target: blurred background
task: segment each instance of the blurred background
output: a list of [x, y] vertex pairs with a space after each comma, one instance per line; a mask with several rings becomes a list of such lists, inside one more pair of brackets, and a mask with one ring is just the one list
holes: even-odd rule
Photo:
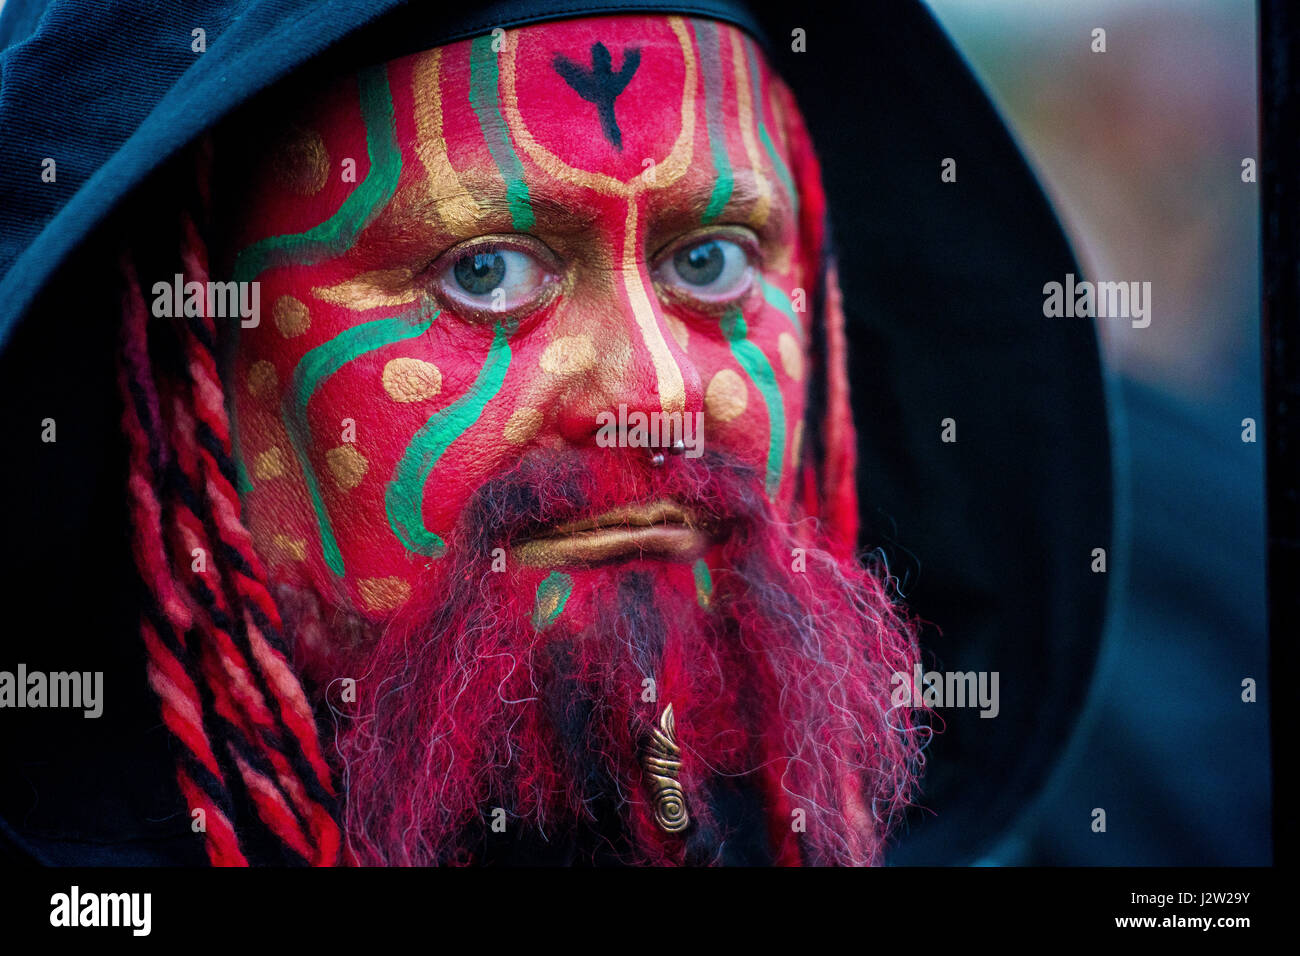
[[[1263, 865], [1271, 863], [1263, 451], [1259, 321], [1259, 186], [1242, 182], [1242, 160], [1258, 158], [1255, 6], [1244, 0], [926, 0], [984, 85], [1047, 190], [1089, 280], [1150, 280], [1154, 315], [1149, 327], [1135, 330], [1128, 321], [1100, 321], [1102, 353], [1113, 379], [1118, 536], [1128, 553], [1115, 555], [1110, 618], [1087, 707], [1059, 764], [1039, 797], [983, 863], [991, 865]], [[1107, 813], [1106, 833], [1094, 833], [1086, 823], [1098, 806]], [[1245, 677], [1258, 683], [1258, 703], [1241, 701]], [[1092, 53], [1092, 30], [1105, 29], [1106, 53]], [[1246, 417], [1258, 423], [1256, 443], [1241, 440]]]

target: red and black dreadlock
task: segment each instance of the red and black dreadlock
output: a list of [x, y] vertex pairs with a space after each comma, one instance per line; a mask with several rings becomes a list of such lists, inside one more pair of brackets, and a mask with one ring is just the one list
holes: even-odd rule
[[[201, 809], [208, 855], [214, 865], [248, 865], [251, 820], [240, 820], [240, 807], [251, 806], [258, 821], [290, 852], [289, 860], [312, 865], [338, 865], [344, 853], [332, 772], [322, 753], [315, 717], [281, 640], [281, 617], [269, 592], [267, 575], [241, 519], [228, 415], [218, 366], [217, 329], [211, 316], [150, 320], [133, 254], [122, 253], [123, 331], [118, 376], [128, 448], [128, 500], [132, 515], [132, 550], [145, 590], [140, 630], [147, 649], [149, 683], [159, 696], [163, 720], [180, 744], [176, 770], [180, 789], [192, 811]], [[208, 281], [207, 248], [191, 215], [181, 213], [180, 264], [185, 281]], [[197, 207], [210, 210], [210, 145], [198, 148]]]

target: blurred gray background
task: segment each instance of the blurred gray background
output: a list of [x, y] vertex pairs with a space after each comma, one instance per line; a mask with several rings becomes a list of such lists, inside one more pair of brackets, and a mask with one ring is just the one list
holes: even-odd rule
[[[1026, 154], [1061, 217], [1088, 279], [1151, 281], [1153, 317], [1149, 328], [1134, 329], [1127, 320], [1098, 320], [1104, 360], [1113, 374], [1119, 550], [1112, 556], [1112, 612], [1087, 707], [1068, 749], [1043, 792], [985, 863], [992, 865], [1259, 865], [1271, 863], [1262, 424], [1259, 323], [1259, 186], [1242, 182], [1242, 159], [1258, 159], [1255, 6], [1246, 0], [925, 0], [976, 72]], [[1248, 677], [1258, 681], [1258, 703], [1243, 703], [1241, 682]], [[1092, 832], [1092, 809], [1106, 809], [1107, 832]], [[1258, 442], [1242, 442], [1244, 418], [1257, 421]], [[1093, 29], [1106, 30], [1106, 53], [1091, 52]]]

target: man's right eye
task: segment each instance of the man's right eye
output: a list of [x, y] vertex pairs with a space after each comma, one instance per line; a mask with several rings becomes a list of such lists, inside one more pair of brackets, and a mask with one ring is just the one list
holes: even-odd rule
[[525, 248], [537, 242], [518, 235], [483, 238], [460, 244], [443, 255], [434, 267], [436, 291], [451, 310], [473, 316], [487, 316], [495, 313], [519, 315], [532, 311], [549, 299], [556, 276], [544, 260], [542, 250]]

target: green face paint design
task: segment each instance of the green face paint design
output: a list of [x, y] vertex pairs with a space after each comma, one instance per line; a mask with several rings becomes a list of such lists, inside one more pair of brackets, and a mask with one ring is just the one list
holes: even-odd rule
[[492, 49], [494, 38], [486, 35], [472, 41], [470, 60], [470, 102], [489, 150], [505, 183], [507, 198], [514, 228], [520, 231], [527, 231], [533, 227], [534, 221], [522, 165], [513, 147], [499, 108], [499, 79], [497, 54]]
[[283, 416], [287, 432], [302, 470], [317, 518], [325, 561], [336, 576], [345, 573], [344, 564], [320, 492], [319, 482], [308, 452], [311, 439], [307, 422], [307, 407], [311, 397], [322, 383], [346, 364], [362, 355], [403, 340], [414, 338], [427, 331], [437, 313], [430, 318], [415, 322], [408, 318], [380, 319], [349, 329], [307, 353], [295, 368], [291, 384], [283, 399]]
[[398, 464], [386, 495], [386, 504], [390, 525], [397, 536], [409, 550], [424, 555], [439, 556], [444, 548], [442, 539], [424, 526], [422, 515], [425, 487], [435, 466], [448, 447], [477, 421], [485, 406], [499, 392], [509, 367], [511, 355], [506, 331], [498, 323], [487, 360], [470, 390], [444, 409], [434, 413], [413, 439]]
[[369, 171], [359, 186], [351, 192], [334, 214], [318, 225], [303, 232], [272, 236], [247, 246], [236, 259], [233, 278], [237, 281], [253, 281], [269, 267], [293, 263], [312, 264], [341, 254], [354, 243], [360, 231], [371, 222], [395, 192], [402, 167], [402, 155], [395, 138], [394, 109], [384, 66], [363, 70], [357, 74], [361, 114], [364, 119]]
[[710, 605], [712, 600], [713, 586], [711, 573], [707, 564], [703, 559], [698, 559], [693, 566], [693, 573], [695, 582], [697, 601], [700, 606], [707, 609]]
[[544, 630], [552, 624], [563, 611], [572, 592], [573, 580], [569, 575], [558, 572], [552, 572], [541, 581], [537, 588], [532, 619], [533, 627], [538, 630]]
[[785, 417], [784, 404], [772, 366], [761, 350], [747, 339], [748, 331], [744, 318], [737, 310], [722, 318], [721, 326], [736, 359], [762, 397], [768, 412], [768, 449], [765, 486], [769, 497], [774, 497], [781, 481], [785, 446]]

